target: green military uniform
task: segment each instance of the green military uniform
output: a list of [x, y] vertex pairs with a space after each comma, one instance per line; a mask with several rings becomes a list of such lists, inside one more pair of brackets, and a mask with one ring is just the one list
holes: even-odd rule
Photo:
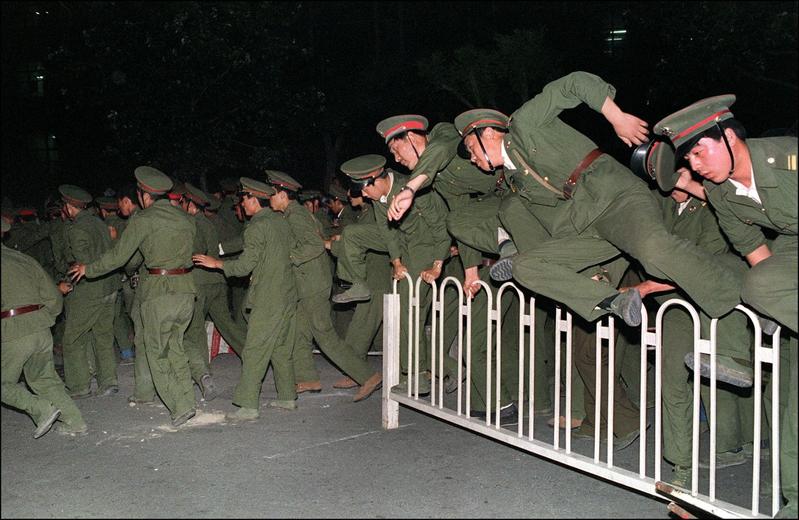
[[[127, 228], [110, 251], [86, 267], [86, 276], [92, 278], [99, 277], [124, 265], [138, 249], [142, 254], [146, 268], [142, 272], [137, 292], [141, 300], [140, 307], [142, 329], [145, 349], [156, 390], [171, 414], [174, 424], [181, 424], [194, 415], [195, 399], [187, 358], [183, 344], [183, 336], [192, 316], [196, 287], [190, 273], [192, 248], [196, 231], [194, 224], [182, 210], [171, 205], [168, 200], [160, 198], [130, 218]], [[164, 195], [172, 186], [171, 180], [158, 170], [148, 167], [139, 167], [135, 171], [139, 189], [158, 196]]]
[[322, 193], [318, 190], [302, 190], [298, 198], [300, 203], [304, 204], [309, 201], [318, 201], [319, 205], [316, 211], [311, 210], [313, 215], [320, 224], [320, 231], [323, 239], [328, 240], [334, 231], [333, 219], [330, 216], [326, 208], [321, 203]]
[[[220, 254], [228, 258], [235, 258], [235, 254], [243, 248], [243, 233], [244, 225], [237, 217], [235, 208], [238, 204], [238, 200], [234, 193], [236, 189], [237, 182], [232, 179], [224, 179], [221, 183], [227, 193], [220, 202], [215, 218], [211, 219], [217, 228], [221, 247]], [[229, 289], [231, 311], [235, 321], [241, 326], [246, 326], [246, 321], [243, 314], [244, 310], [243, 304], [247, 293], [247, 278], [227, 277]]]
[[[397, 225], [389, 223], [387, 216], [388, 207], [392, 200], [407, 183], [408, 178], [389, 169], [383, 170], [386, 158], [376, 155], [366, 155], [348, 161], [340, 168], [353, 179], [363, 179], [374, 173], [383, 172], [391, 178], [390, 192], [383, 199], [372, 201], [375, 214], [375, 223], [352, 225], [345, 229], [341, 239], [345, 241], [344, 251], [339, 255], [338, 273], [340, 278], [358, 284], [366, 285], [366, 251], [371, 250], [387, 252], [392, 260], [400, 259], [415, 282], [423, 270], [431, 268], [435, 260], [444, 261], [449, 255], [450, 238], [446, 230], [446, 205], [436, 192], [420, 193], [412, 206]], [[398, 288], [402, 308], [401, 317], [400, 362], [402, 371], [407, 373], [407, 310], [409, 305], [407, 283], [400, 281]], [[431, 286], [423, 282], [419, 286], [420, 317], [424, 326], [431, 304]], [[429, 369], [429, 348], [425, 334], [420, 334], [420, 350], [419, 360], [420, 371]]]
[[[190, 366], [192, 377], [203, 390], [203, 395], [208, 401], [216, 395], [208, 391], [211, 384], [207, 379], [203, 382], [203, 378], [211, 375], [205, 319], [208, 314], [219, 331], [236, 352], [242, 352], [247, 332], [232, 320], [227, 303], [227, 287], [223, 273], [196, 266], [192, 273], [197, 290], [193, 316], [184, 338], [184, 343]], [[195, 238], [194, 253], [217, 257], [219, 240], [217, 231], [213, 224], [204, 214], [202, 210], [209, 202], [209, 196], [191, 184], [186, 182], [186, 196], [200, 209], [192, 217], [196, 226], [197, 233]]]
[[[254, 410], [259, 409], [259, 397], [263, 379], [270, 362], [273, 366], [278, 399], [287, 402], [296, 399], [295, 384], [291, 354], [294, 338], [297, 302], [297, 292], [289, 256], [291, 232], [285, 220], [265, 207], [252, 216], [245, 229], [243, 253], [234, 260], [224, 260], [223, 269], [226, 276], [246, 276], [251, 273], [249, 287], [244, 304], [248, 325], [245, 346], [242, 353], [242, 373], [234, 395], [233, 403], [243, 408]], [[266, 199], [275, 191], [259, 181], [241, 177], [242, 189], [261, 199]]]
[[[85, 431], [86, 425], [80, 412], [67, 394], [63, 383], [55, 371], [52, 350], [52, 337], [49, 330], [62, 308], [62, 298], [53, 280], [33, 258], [2, 245], [2, 284], [0, 288], [2, 293], [2, 402], [29, 414], [39, 428], [35, 435], [43, 435], [52, 423], [52, 416], [60, 409], [60, 420], [68, 431]], [[31, 305], [39, 308], [17, 315], [8, 315], [12, 309], [20, 311]], [[34, 393], [29, 392], [18, 380], [23, 373], [27, 384]], [[8, 231], [7, 222], [3, 219], [3, 234]]]
[[[297, 286], [298, 298], [298, 323], [293, 352], [295, 377], [298, 382], [312, 382], [320, 380], [312, 356], [312, 340], [316, 340], [321, 351], [343, 372], [362, 385], [376, 373], [371, 366], [344, 343], [333, 327], [330, 303], [332, 283], [331, 269], [322, 238], [320, 224], [307, 209], [291, 200], [283, 215], [291, 230], [290, 247], [290, 257]], [[283, 172], [267, 172], [269, 182], [284, 189], [297, 189], [300, 185]]]
[[[522, 284], [534, 291], [566, 305], [591, 322], [610, 309], [598, 305], [620, 296], [616, 289], [577, 273], [585, 268], [608, 261], [623, 252], [638, 260], [651, 275], [674, 281], [712, 316], [724, 315], [737, 304], [740, 279], [712, 262], [708, 255], [691, 244], [668, 233], [657, 215], [657, 203], [644, 183], [609, 155], [594, 153], [596, 146], [592, 141], [565, 123], [558, 117], [561, 111], [583, 102], [598, 112], [607, 98], [615, 96], [615, 89], [598, 77], [584, 72], [575, 72], [547, 85], [539, 95], [526, 103], [511, 116], [503, 145], [507, 157], [504, 161], [505, 172], [519, 196], [518, 201], [531, 215], [516, 220], [501, 210], [500, 219], [514, 239], [525, 235], [540, 237], [542, 241], [513, 260], [513, 276]], [[463, 136], [472, 130], [469, 126], [485, 114], [483, 109], [460, 114], [454, 123]], [[565, 184], [581, 164], [587, 164], [574, 184]], [[546, 231], [553, 237], [548, 241]]]
[[[99, 395], [118, 392], [117, 363], [113, 345], [113, 326], [116, 296], [120, 285], [118, 274], [97, 279], [79, 281], [65, 299], [65, 327], [63, 343], [65, 383], [73, 396], [85, 396], [90, 393], [91, 383], [90, 359], [94, 360]], [[77, 262], [87, 264], [97, 260], [113, 246], [108, 228], [99, 218], [85, 209], [81, 209], [67, 228], [66, 235], [68, 248], [67, 257], [69, 263]], [[61, 185], [59, 190], [65, 203], [80, 208], [85, 208], [93, 197], [77, 186]]]
[[[746, 272], [741, 293], [743, 302], [757, 311], [773, 318], [793, 331], [793, 337], [797, 331], [797, 248], [799, 244], [797, 233], [797, 137], [749, 139], [744, 142], [751, 164], [751, 190], [755, 189], [759, 202], [745, 193], [739, 195], [732, 180], [716, 184], [705, 179], [704, 188], [707, 198], [717, 215], [720, 226], [734, 248], [745, 257], [767, 242], [763, 229], [778, 235], [769, 246], [771, 256], [757, 264]], [[719, 123], [734, 117], [729, 108], [735, 100], [735, 95], [724, 95], [704, 99], [666, 117], [654, 126], [655, 133], [668, 137], [677, 150], [676, 155], [687, 153], [711, 127], [719, 130], [732, 156], [727, 140]], [[795, 338], [791, 337], [792, 346], [789, 350], [790, 377], [783, 383], [787, 401], [781, 424], [781, 487], [788, 504], [779, 512], [779, 516], [796, 516], [799, 503], [799, 486], [797, 482], [797, 391], [797, 353]]]

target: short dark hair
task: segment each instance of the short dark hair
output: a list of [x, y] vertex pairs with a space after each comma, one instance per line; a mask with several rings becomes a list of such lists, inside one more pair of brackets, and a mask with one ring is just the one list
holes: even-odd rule
[[116, 199], [119, 201], [125, 198], [129, 198], [132, 202], [137, 203], [137, 186], [133, 183], [127, 183], [117, 190], [116, 195]]
[[397, 134], [390, 139], [390, 141], [392, 141], [396, 139], [403, 139], [407, 138], [409, 133], [413, 133], [423, 137], [427, 136], [427, 132], [419, 130], [415, 130], [411, 129], [412, 130], [407, 130]]
[[682, 157], [689, 153], [701, 139], [707, 137], [719, 142], [722, 138], [722, 130], [731, 129], [739, 140], [745, 141], [747, 137], [746, 131], [743, 125], [737, 119], [731, 118], [720, 122], [695, 136], [684, 143], [676, 150], [676, 157]]

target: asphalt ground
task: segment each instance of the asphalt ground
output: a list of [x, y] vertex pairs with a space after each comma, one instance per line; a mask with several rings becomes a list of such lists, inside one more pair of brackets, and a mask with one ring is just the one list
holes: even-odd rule
[[[260, 420], [236, 425], [225, 420], [225, 413], [235, 410], [231, 400], [241, 367], [237, 356], [230, 354], [217, 357], [211, 367], [223, 394], [211, 403], [199, 400], [197, 417], [178, 429], [172, 428], [167, 410], [161, 404], [129, 406], [126, 399], [133, 389], [133, 365], [119, 366], [120, 394], [76, 401], [91, 429], [87, 436], [76, 438], [65, 437], [53, 431], [35, 441], [31, 436], [35, 425], [26, 414], [2, 407], [2, 518], [35, 517], [39, 518], [298, 517], [474, 517], [669, 518], [666, 502], [620, 487], [402, 406], [398, 430], [382, 430], [380, 391], [359, 404], [350, 401], [356, 390], [335, 390], [331, 384], [342, 375], [320, 355], [315, 356], [324, 390], [319, 394], [300, 394], [296, 412], [267, 408], [267, 402], [276, 397], [270, 369], [262, 388]], [[724, 485], [724, 496], [746, 496], [752, 468], [750, 464], [724, 470], [735, 485]], [[616, 464], [637, 467], [638, 442], [616, 455]], [[573, 450], [590, 454], [592, 441], [573, 441]], [[382, 358], [374, 355], [369, 360], [379, 370]], [[543, 436], [548, 433], [544, 421], [539, 421]]]

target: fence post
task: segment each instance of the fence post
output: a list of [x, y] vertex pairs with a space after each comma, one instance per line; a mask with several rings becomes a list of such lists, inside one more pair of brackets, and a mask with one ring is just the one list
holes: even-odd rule
[[383, 429], [396, 429], [399, 425], [398, 417], [399, 409], [399, 404], [390, 398], [391, 388], [399, 383], [400, 369], [399, 357], [400, 353], [400, 294], [384, 294], [383, 341], [384, 354], [383, 359], [382, 419]]

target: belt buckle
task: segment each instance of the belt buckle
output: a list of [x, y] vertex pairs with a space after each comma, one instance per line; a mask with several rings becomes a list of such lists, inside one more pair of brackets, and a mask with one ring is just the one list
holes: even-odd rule
[[565, 200], [570, 200], [572, 197], [574, 191], [574, 187], [576, 183], [571, 182], [571, 178], [564, 183], [563, 189], [562, 189]]

